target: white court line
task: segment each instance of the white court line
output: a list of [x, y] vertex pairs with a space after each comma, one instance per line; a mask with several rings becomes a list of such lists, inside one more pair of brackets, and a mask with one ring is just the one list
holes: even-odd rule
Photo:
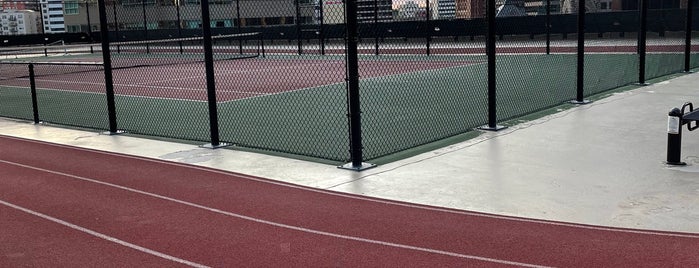
[[613, 232], [639, 234], [661, 236], [699, 239], [699, 234], [677, 233], [667, 233], [658, 231], [615, 228], [571, 223], [557, 222], [500, 215], [489, 214], [452, 209], [433, 207], [427, 206], [360, 196], [298, 185], [250, 176], [243, 174], [204, 167], [163, 160], [97, 150], [40, 141], [22, 138], [0, 135], [0, 137], [22, 141], [83, 151], [101, 154], [128, 158], [180, 167], [189, 168], [230, 176], [234, 176], [254, 181], [291, 188], [337, 196], [366, 201], [420, 209], [455, 214], [515, 221], [576, 228]]
[[204, 265], [182, 259], [156, 251], [133, 244], [124, 241], [98, 232], [58, 219], [8, 202], [0, 199], [0, 204], [24, 212], [59, 224], [84, 233], [127, 247], [139, 251], [159, 257], [171, 261], [180, 263], [194, 267], [205, 268], [210, 266]]
[[53, 174], [102, 185], [152, 197], [220, 214], [271, 226], [293, 230], [318, 235], [367, 243], [396, 248], [412, 250], [453, 257], [483, 261], [488, 262], [525, 267], [548, 267], [539, 265], [504, 260], [463, 254], [421, 247], [412, 246], [346, 235], [339, 234], [290, 225], [275, 222], [225, 211], [181, 200], [156, 194], [135, 189], [88, 178], [41, 168], [22, 164], [4, 160], [0, 160], [1, 163]]

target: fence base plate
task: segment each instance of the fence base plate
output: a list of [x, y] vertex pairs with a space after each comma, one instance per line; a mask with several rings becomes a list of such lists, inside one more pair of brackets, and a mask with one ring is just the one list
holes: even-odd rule
[[338, 166], [339, 169], [342, 169], [356, 171], [362, 171], [370, 169], [376, 167], [377, 165], [369, 163], [362, 163], [362, 165], [360, 166], [355, 166], [351, 163], [346, 164], [341, 166]]
[[592, 101], [588, 100], [584, 100], [580, 101], [576, 100], [572, 100], [568, 102], [571, 104], [582, 105], [584, 105], [592, 103]]
[[667, 162], [666, 160], [665, 164], [673, 166], [685, 166], [688, 165], [684, 162]]
[[106, 135], [111, 135], [109, 136], [119, 135], [127, 133], [126, 131], [122, 130], [118, 130], [115, 132], [108, 131], [104, 132], [102, 132], [99, 134]]
[[231, 146], [234, 144], [230, 143], [219, 143], [218, 145], [214, 145], [210, 143], [202, 145], [201, 145], [198, 147], [210, 149], [216, 149]]
[[497, 125], [494, 127], [490, 127], [489, 125], [485, 125], [477, 128], [478, 130], [489, 131], [498, 131], [503, 130], [507, 128], [506, 126]]

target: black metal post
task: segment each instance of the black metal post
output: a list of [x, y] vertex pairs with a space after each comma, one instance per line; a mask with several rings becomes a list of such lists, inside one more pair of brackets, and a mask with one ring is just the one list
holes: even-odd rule
[[340, 167], [343, 168], [358, 171], [373, 167], [373, 165], [363, 163], [363, 155], [360, 101], [359, 91], [358, 50], [357, 0], [345, 0], [346, 24], [346, 48], [347, 72], [348, 108], [350, 143], [350, 151], [351, 163]]
[[216, 96], [213, 57], [212, 39], [211, 32], [210, 17], [209, 0], [201, 0], [202, 25], [205, 60], [205, 66], [208, 102], [211, 140], [211, 144], [204, 147], [217, 148], [223, 146], [220, 142], [218, 121], [217, 104]]
[[550, 0], [546, 0], [546, 55], [550, 54], [550, 38], [551, 32], [550, 34], [551, 24], [550, 20], [551, 16], [551, 5]]
[[686, 19], [685, 40], [685, 53], [684, 72], [690, 72], [691, 66], [691, 50], [692, 44], [691, 40], [692, 36], [693, 8], [693, 0], [688, 0], [687, 3]]
[[[182, 24], [180, 7], [181, 3], [179, 2], [182, 0], [175, 0], [176, 2], [176, 8], [177, 24], [178, 34], [178, 38], [182, 38]], [[180, 54], [183, 54], [183, 43], [182, 41], [178, 41], [179, 49]]]
[[[141, 0], [142, 2], [143, 23], [144, 31], [144, 39], [147, 40], [148, 40], [148, 31], [147, 24], [146, 5], [146, 1], [148, 0]], [[146, 53], [149, 54], [150, 52], [148, 43], [146, 43]]]
[[85, 0], [86, 11], [87, 23], [88, 28], [87, 31], [91, 38], [92, 36], [91, 20], [90, 15], [90, 7], [89, 9], [90, 4], [90, 0]]
[[639, 17], [640, 22], [638, 38], [639, 67], [639, 85], [645, 85], [645, 80], [646, 58], [646, 48], [647, 20], [647, 16], [648, 4], [647, 0], [639, 0], [640, 18]]
[[301, 55], [303, 51], [302, 50], [302, 34], [300, 18], [300, 5], [299, 0], [294, 0], [295, 6], [295, 18], [296, 28], [297, 40], [298, 54]]
[[670, 165], [685, 165], [687, 164], [681, 161], [681, 149], [682, 127], [682, 113], [679, 108], [674, 108], [669, 112], [668, 117], [668, 129], [667, 152], [666, 163]]
[[33, 114], [33, 120], [35, 124], [39, 124], [40, 122], [39, 118], [38, 105], [36, 86], [35, 79], [34, 65], [30, 63], [28, 66], [29, 70], [30, 87], [32, 104]]
[[[119, 31], [119, 26], [117, 14], [117, 4], [116, 0], [111, 0], [113, 8], [114, 23], [115, 31], [115, 35], [117, 43], [121, 39]], [[117, 45], [117, 53], [120, 53], [120, 47], [121, 46]], [[100, 18], [101, 23], [102, 23], [102, 19]], [[98, 6], [100, 2], [98, 0]]]
[[[92, 31], [90, 13], [90, 0], [85, 0], [86, 12], [87, 21], [88, 33], [90, 40], [91, 44], [92, 42]], [[90, 53], [94, 53], [94, 50], [92, 45], [90, 45]]]
[[324, 4], [324, 0], [320, 0], [319, 3], [319, 15], [320, 19], [319, 26], [319, 33], [320, 47], [321, 55], [325, 55], [325, 44], [324, 33], [325, 29], [324, 24], [324, 10], [323, 12]]
[[496, 22], [495, 17], [496, 15], [495, 0], [486, 0], [486, 19], [487, 23], [486, 46], [486, 50], [488, 66], [487, 65], [488, 85], [488, 124], [478, 128], [482, 130], [497, 131], [506, 128], [497, 125], [497, 111], [496, 68]]
[[585, 7], [585, 1], [578, 1], [577, 33], [577, 68], [576, 99], [570, 102], [576, 104], [586, 104], [591, 102], [584, 99], [584, 65], [585, 43], [585, 16], [586, 12]]
[[374, 0], [374, 22], [375, 42], [375, 55], [379, 55], [379, 40], [378, 21], [378, 1], [380, 0]]
[[105, 84], [109, 124], [109, 134], [112, 135], [120, 133], [117, 129], [116, 109], [113, 83], [112, 68], [111, 57], [110, 53], [108, 29], [106, 11], [105, 0], [98, 0], [98, 6], [100, 21], [100, 31], [102, 50], [104, 68]]
[[431, 53], [430, 49], [431, 41], [431, 33], [433, 30], [431, 26], [430, 19], [430, 4], [429, 0], [425, 0], [426, 2], [426, 24], [427, 28], [426, 31], [427, 35], [426, 40], [426, 54], [429, 56]]
[[[238, 34], [242, 33], [241, 25], [240, 8], [240, 0], [236, 0], [236, 16], [237, 24], [236, 22], [237, 32]], [[239, 38], [238, 42], [239, 44], [239, 54], [243, 55], [243, 51], [242, 38]]]

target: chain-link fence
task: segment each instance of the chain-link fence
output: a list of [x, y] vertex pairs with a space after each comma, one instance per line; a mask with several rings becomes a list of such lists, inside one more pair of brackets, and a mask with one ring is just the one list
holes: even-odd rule
[[[699, 47], [695, 46], [699, 24], [696, 1], [526, 0], [207, 0], [83, 0], [55, 2], [41, 0], [28, 3], [26, 11], [4, 9], [0, 14], [3, 33], [0, 54], [0, 115], [66, 125], [204, 142], [326, 159], [339, 162], [352, 161], [355, 168], [364, 162], [467, 132], [482, 125], [495, 127], [497, 123], [629, 84], [699, 67]], [[19, 31], [20, 20], [25, 35], [10, 35], [13, 30]]]

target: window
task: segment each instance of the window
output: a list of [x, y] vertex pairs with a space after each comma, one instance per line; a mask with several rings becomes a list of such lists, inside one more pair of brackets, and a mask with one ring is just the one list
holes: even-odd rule
[[79, 14], [79, 6], [77, 1], [66, 1], [64, 4], [64, 14], [69, 15], [74, 15]]

